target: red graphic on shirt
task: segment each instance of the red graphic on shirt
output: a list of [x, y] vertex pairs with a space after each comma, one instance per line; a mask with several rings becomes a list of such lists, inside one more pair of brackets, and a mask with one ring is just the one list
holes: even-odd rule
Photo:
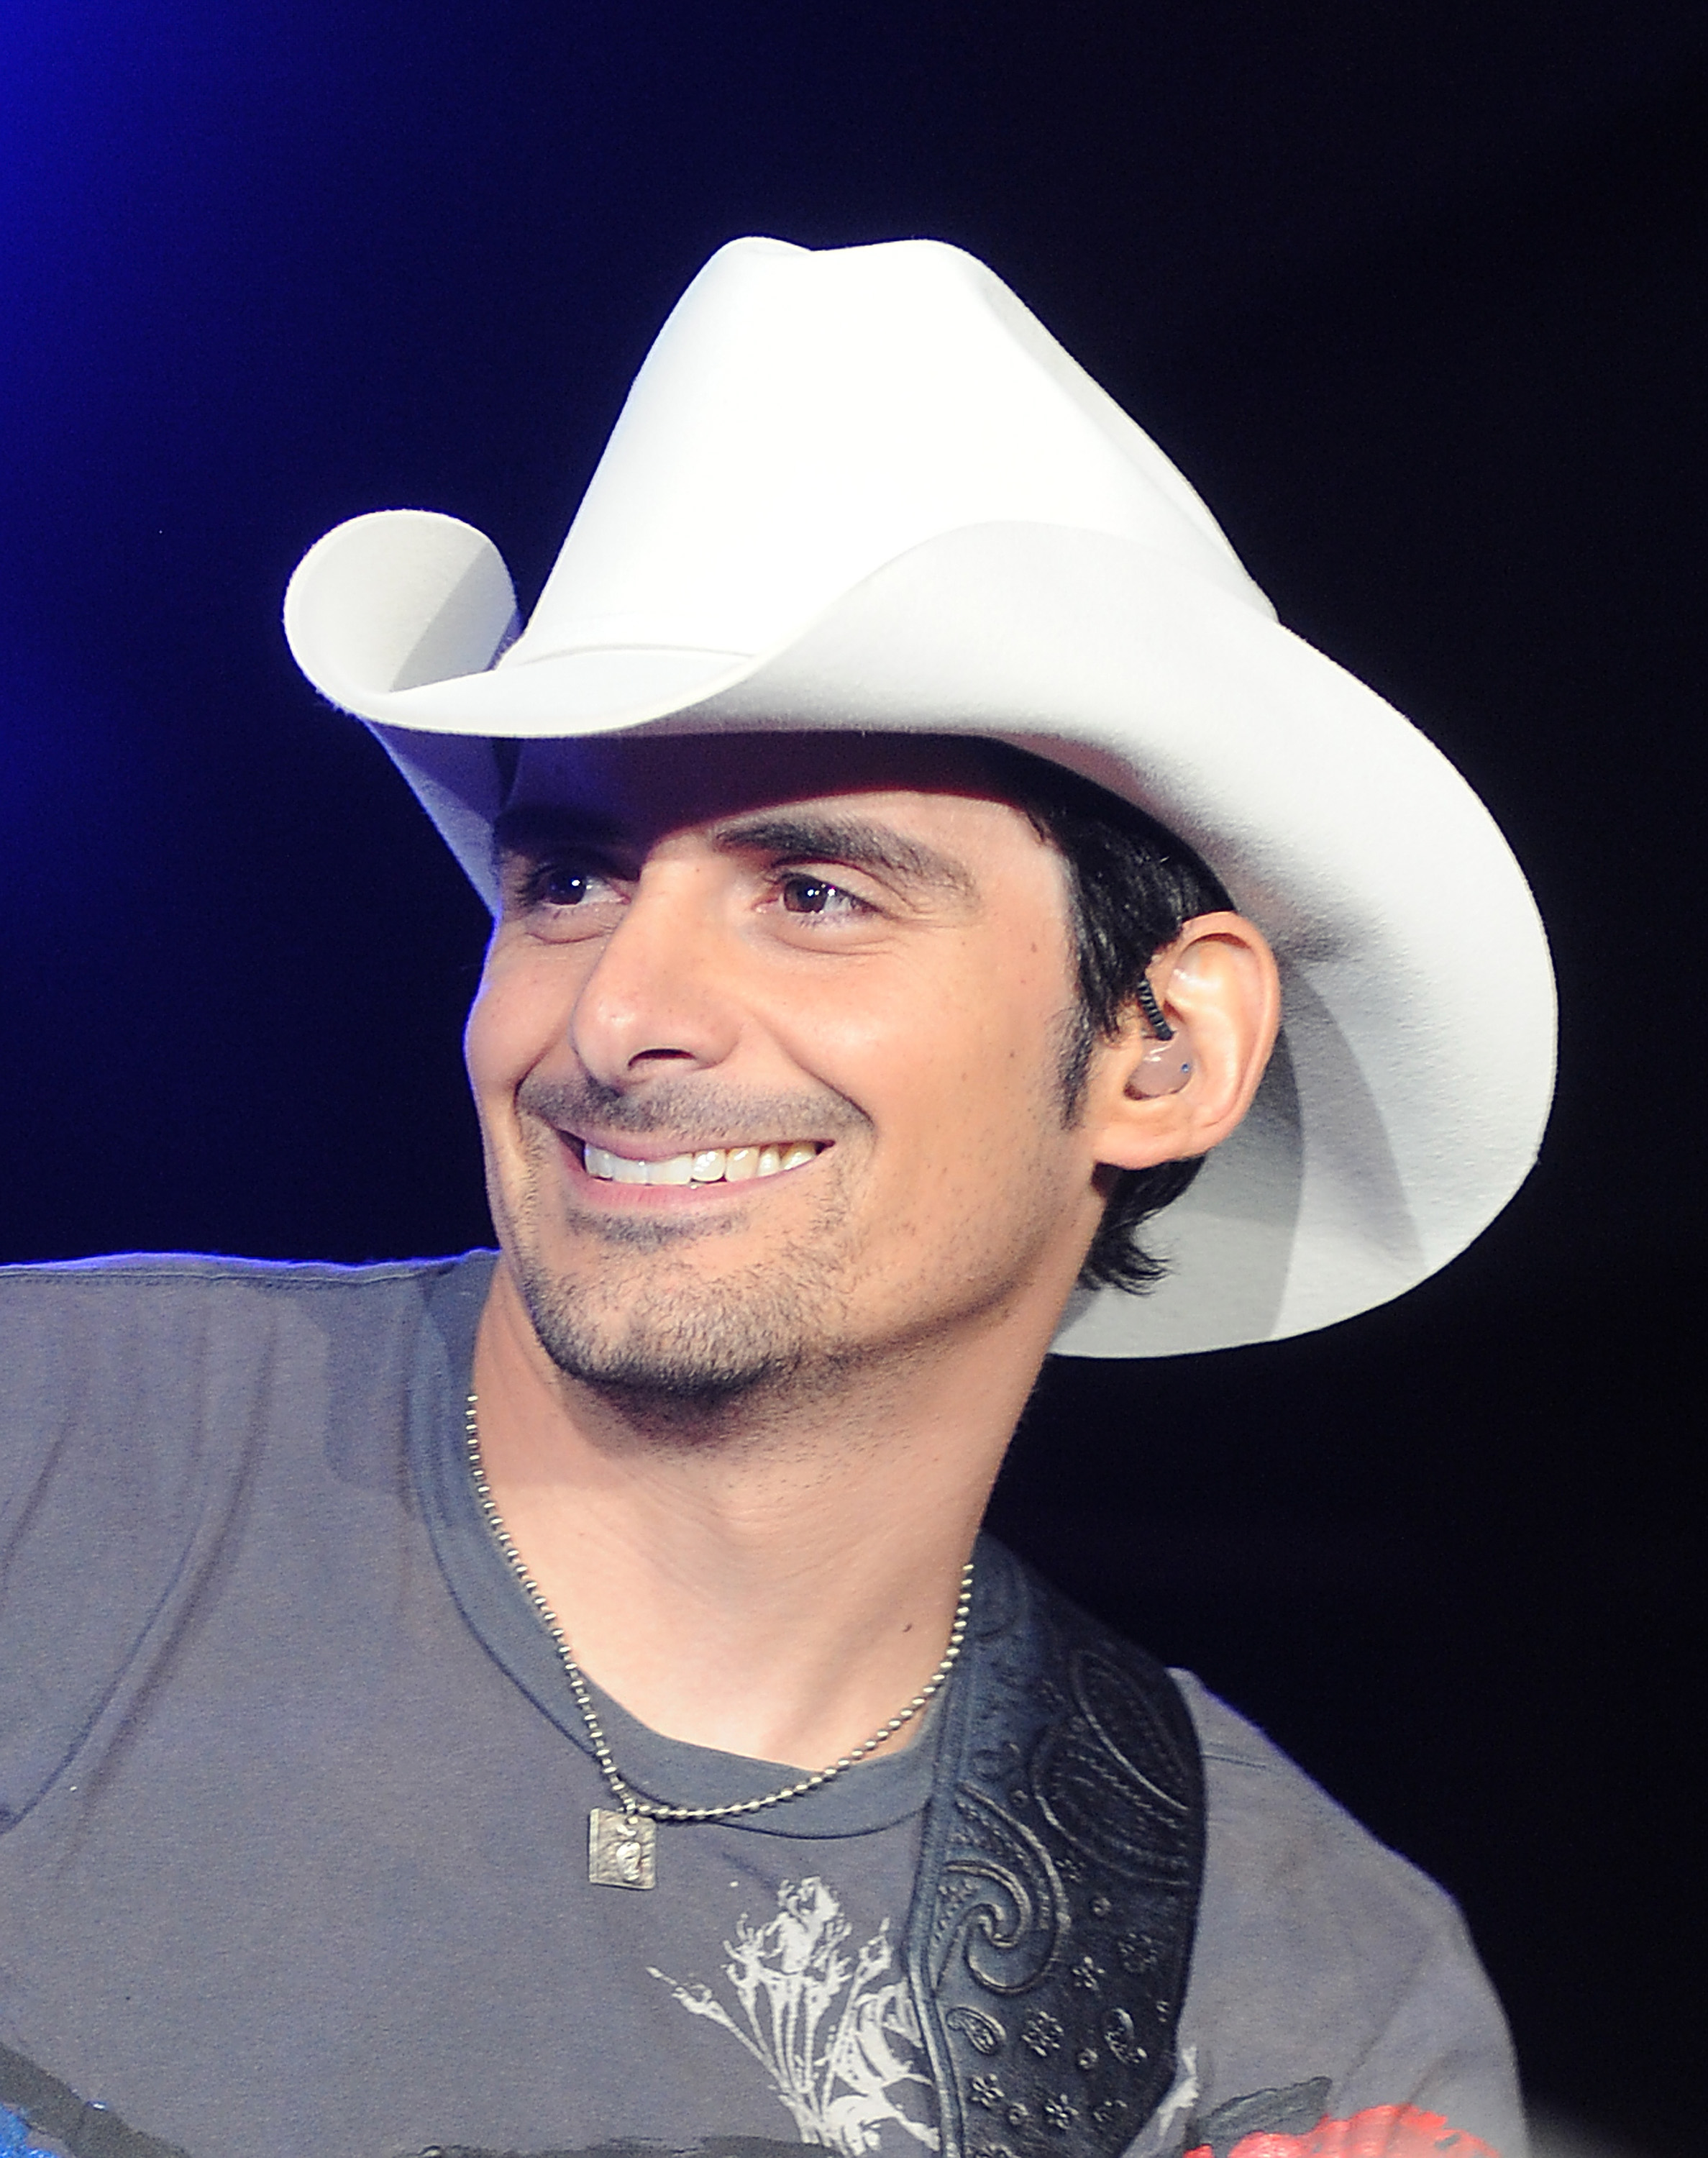
[[[1500, 2158], [1494, 2148], [1473, 2135], [1451, 2128], [1444, 2116], [1406, 2105], [1368, 2108], [1345, 2119], [1323, 2119], [1314, 2128], [1300, 2135], [1262, 2130], [1245, 2135], [1228, 2150], [1227, 2158]], [[1184, 2158], [1214, 2158], [1211, 2145], [1204, 2145], [1184, 2155]]]

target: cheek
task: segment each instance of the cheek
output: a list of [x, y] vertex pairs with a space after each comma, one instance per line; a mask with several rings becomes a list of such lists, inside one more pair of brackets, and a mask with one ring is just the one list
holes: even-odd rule
[[988, 978], [983, 995], [954, 1016], [952, 1033], [946, 1035], [938, 1103], [947, 1140], [945, 1177], [968, 1193], [983, 1193], [988, 1204], [992, 1185], [1007, 1187], [1014, 1204], [1032, 1205], [1026, 1193], [1055, 1184], [1068, 1174], [1065, 1150], [1071, 1144], [1062, 1118], [1060, 1067], [1067, 1007], [1055, 969], [1017, 950], [1014, 968]]
[[982, 964], [937, 967], [889, 985], [880, 998], [853, 988], [805, 1008], [797, 1001], [777, 1017], [776, 1036], [792, 1061], [853, 1101], [906, 1159], [913, 1177], [929, 1169], [959, 1182], [1038, 1133], [1040, 1120], [1055, 1125], [1056, 1063], [1064, 999], [1047, 946], [1034, 951], [1022, 942], [1012, 956], [981, 954]]
[[477, 1101], [508, 1097], [519, 1082], [563, 1035], [567, 1027], [569, 1009], [560, 989], [536, 958], [495, 952], [490, 953], [464, 1031], [465, 1064]]

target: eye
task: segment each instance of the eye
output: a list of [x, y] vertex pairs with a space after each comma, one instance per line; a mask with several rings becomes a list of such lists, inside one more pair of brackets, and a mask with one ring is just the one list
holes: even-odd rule
[[622, 896], [610, 875], [583, 861], [543, 860], [528, 865], [521, 881], [519, 897], [529, 909], [571, 910], [606, 903]]
[[872, 911], [866, 901], [825, 879], [802, 874], [788, 874], [779, 880], [778, 891], [785, 911], [801, 915], [854, 915]]
[[587, 871], [559, 865], [547, 865], [537, 872], [531, 896], [536, 903], [555, 906], [573, 907], [584, 904], [603, 881]]
[[527, 925], [530, 934], [552, 941], [576, 940], [587, 934], [602, 934], [611, 925], [612, 908], [622, 906], [626, 892], [611, 874], [585, 859], [540, 857], [531, 860], [513, 857], [504, 875], [506, 915]]

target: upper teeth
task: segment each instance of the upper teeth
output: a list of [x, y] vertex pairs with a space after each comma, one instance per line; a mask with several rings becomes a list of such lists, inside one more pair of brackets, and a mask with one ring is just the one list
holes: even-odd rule
[[584, 1164], [590, 1175], [603, 1180], [636, 1184], [668, 1185], [744, 1180], [799, 1167], [816, 1158], [818, 1145], [808, 1142], [706, 1149], [657, 1160], [633, 1160], [589, 1143], [584, 1144]]

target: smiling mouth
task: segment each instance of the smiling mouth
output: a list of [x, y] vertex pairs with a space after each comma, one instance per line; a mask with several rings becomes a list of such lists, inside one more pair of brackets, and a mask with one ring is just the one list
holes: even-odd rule
[[632, 1185], [679, 1185], [735, 1182], [772, 1176], [803, 1167], [816, 1159], [822, 1148], [818, 1142], [800, 1141], [699, 1150], [656, 1160], [632, 1159], [585, 1141], [581, 1144], [583, 1163], [589, 1175], [596, 1180]]

